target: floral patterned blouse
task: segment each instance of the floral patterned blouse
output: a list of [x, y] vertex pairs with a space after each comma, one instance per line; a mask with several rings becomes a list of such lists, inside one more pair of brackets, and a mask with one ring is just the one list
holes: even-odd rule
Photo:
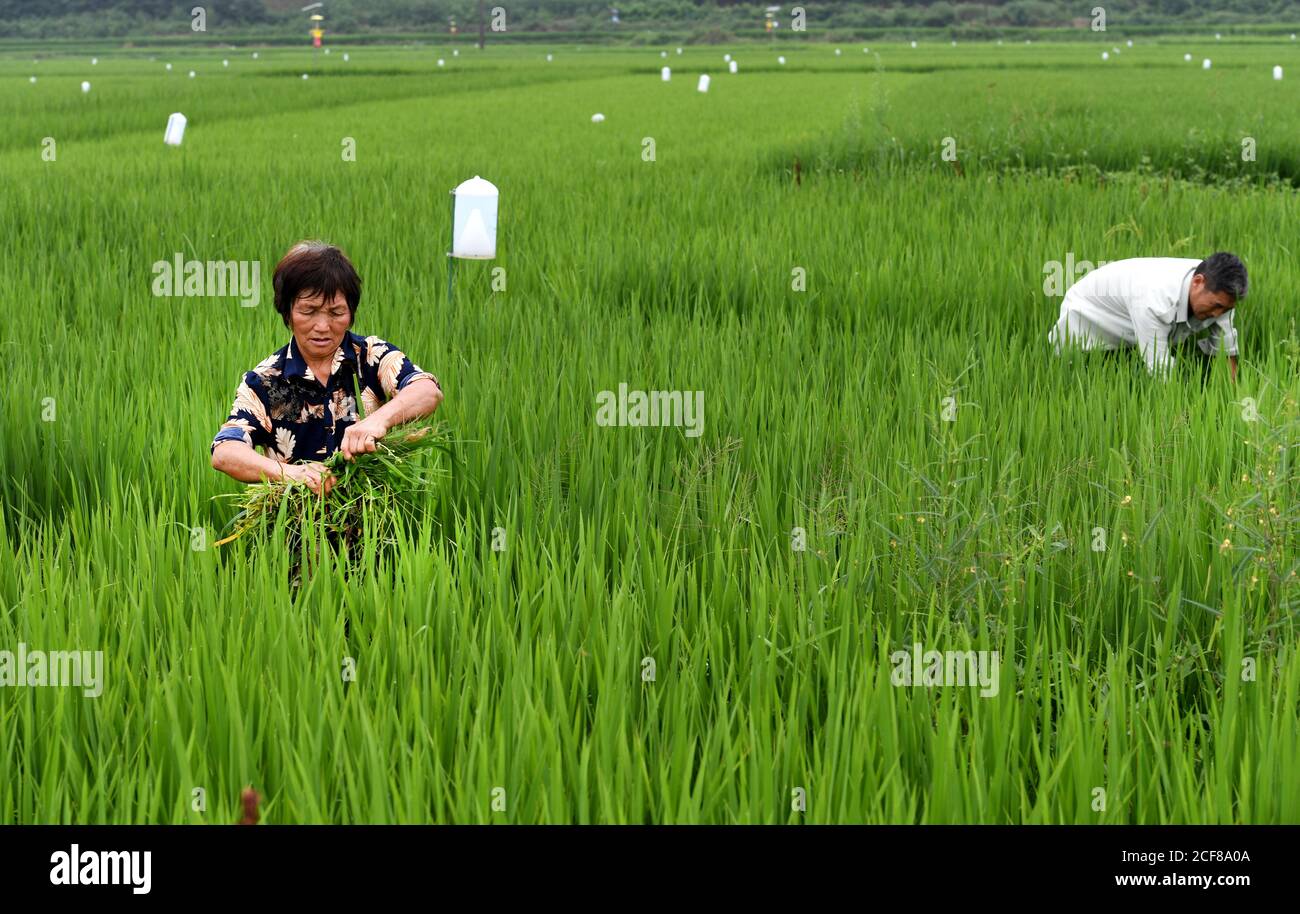
[[327, 384], [322, 385], [297, 350], [292, 337], [289, 343], [245, 374], [238, 387], [231, 412], [212, 442], [211, 449], [223, 440], [239, 440], [261, 449], [266, 456], [287, 462], [323, 460], [340, 448], [345, 430], [359, 420], [354, 392], [358, 389], [366, 416], [408, 385], [423, 377], [438, 383], [436, 377], [413, 364], [400, 349], [375, 336], [362, 337], [349, 331], [336, 353]]

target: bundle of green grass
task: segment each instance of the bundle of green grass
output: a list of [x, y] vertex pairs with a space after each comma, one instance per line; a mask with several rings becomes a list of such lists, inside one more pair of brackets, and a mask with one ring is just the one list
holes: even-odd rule
[[322, 496], [303, 483], [278, 480], [248, 485], [243, 492], [231, 495], [240, 511], [231, 524], [234, 531], [216, 544], [222, 545], [249, 534], [265, 538], [282, 528], [290, 553], [296, 553], [303, 542], [314, 543], [323, 539], [335, 545], [352, 545], [367, 535], [379, 547], [393, 544], [399, 524], [418, 519], [422, 510], [431, 504], [441, 483], [450, 476], [454, 456], [453, 443], [441, 424], [411, 424], [397, 429], [378, 442], [376, 452], [358, 455], [350, 462], [338, 451], [322, 463], [336, 479], [328, 495]]

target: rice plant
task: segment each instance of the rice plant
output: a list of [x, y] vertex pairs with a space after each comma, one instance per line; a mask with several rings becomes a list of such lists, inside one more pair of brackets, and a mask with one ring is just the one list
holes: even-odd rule
[[[768, 823], [1271, 823], [1300, 821], [1300, 665], [1296, 659], [1297, 349], [1289, 293], [1300, 279], [1292, 242], [1297, 112], [1269, 71], [1290, 42], [1224, 42], [1208, 72], [1183, 62], [1211, 54], [1201, 38], [1168, 37], [1127, 50], [1105, 70], [1091, 42], [920, 47], [883, 43], [838, 58], [798, 41], [738, 50], [740, 73], [722, 74], [713, 48], [688, 48], [665, 84], [654, 49], [497, 47], [437, 69], [433, 48], [369, 46], [341, 55], [99, 47], [93, 92], [81, 94], [82, 52], [44, 55], [34, 84], [29, 49], [0, 51], [1, 284], [10, 302], [0, 335], [0, 649], [102, 651], [103, 691], [0, 686], [0, 822], [231, 822], [241, 819], [243, 790], [256, 790], [261, 822]], [[341, 243], [366, 279], [355, 331], [393, 340], [444, 385], [439, 428], [347, 464], [324, 502], [302, 487], [237, 485], [208, 467], [208, 448], [241, 374], [287, 341], [269, 292], [273, 258], [303, 236]], [[1252, 291], [1240, 308], [1241, 378], [1152, 383], [1132, 366], [1061, 363], [1044, 343], [1061, 301], [1043, 290], [1047, 263], [1236, 251], [1251, 269]], [[448, 297], [448, 190], [477, 173], [502, 188], [497, 260], [459, 265]], [[152, 294], [153, 265], [175, 257], [261, 262], [261, 300]], [[598, 396], [619, 387], [704, 392], [702, 431], [598, 424]], [[987, 689], [898, 684], [895, 657], [914, 646], [1000, 658]], [[175, 110], [190, 118], [183, 146], [164, 147], [162, 128]], [[716, 73], [708, 94], [695, 92], [695, 72]]]
[[450, 461], [455, 455], [444, 428], [425, 424], [402, 429], [379, 442], [374, 453], [359, 454], [349, 462], [339, 450], [322, 462], [334, 481], [328, 497], [296, 482], [276, 480], [250, 485], [234, 496], [238, 513], [232, 522], [234, 532], [213, 544], [219, 547], [253, 531], [266, 535], [278, 527], [292, 549], [303, 541], [303, 527], [308, 524], [331, 541], [355, 544], [364, 533], [383, 545], [393, 545], [396, 528], [402, 521], [418, 523], [420, 509], [437, 500], [441, 482], [452, 474], [440, 461], [428, 467], [420, 458], [435, 449]]

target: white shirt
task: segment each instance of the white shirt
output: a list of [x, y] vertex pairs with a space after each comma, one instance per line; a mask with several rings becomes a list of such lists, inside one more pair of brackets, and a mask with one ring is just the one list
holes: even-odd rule
[[1058, 355], [1066, 341], [1085, 349], [1114, 349], [1124, 346], [1139, 346], [1150, 372], [1166, 373], [1174, 360], [1169, 348], [1209, 328], [1209, 337], [1197, 340], [1198, 347], [1208, 355], [1216, 355], [1221, 338], [1229, 355], [1238, 355], [1232, 309], [1212, 320], [1202, 320], [1190, 315], [1189, 292], [1195, 268], [1202, 260], [1182, 258], [1134, 258], [1109, 263], [1090, 272], [1066, 291], [1058, 321], [1048, 336]]

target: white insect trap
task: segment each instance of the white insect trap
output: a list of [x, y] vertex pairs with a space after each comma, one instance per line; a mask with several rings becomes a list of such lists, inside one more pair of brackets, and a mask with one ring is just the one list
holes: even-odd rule
[[452, 249], [448, 253], [448, 308], [453, 304], [455, 267], [456, 259], [487, 260], [495, 258], [499, 190], [496, 186], [477, 175], [453, 188]]
[[187, 117], [182, 113], [177, 112], [170, 115], [166, 127], [164, 137], [164, 143], [169, 146], [181, 146], [187, 123]]
[[463, 259], [493, 259], [496, 255], [496, 235], [499, 192], [493, 184], [477, 176], [458, 185], [452, 192], [454, 200], [452, 257]]

